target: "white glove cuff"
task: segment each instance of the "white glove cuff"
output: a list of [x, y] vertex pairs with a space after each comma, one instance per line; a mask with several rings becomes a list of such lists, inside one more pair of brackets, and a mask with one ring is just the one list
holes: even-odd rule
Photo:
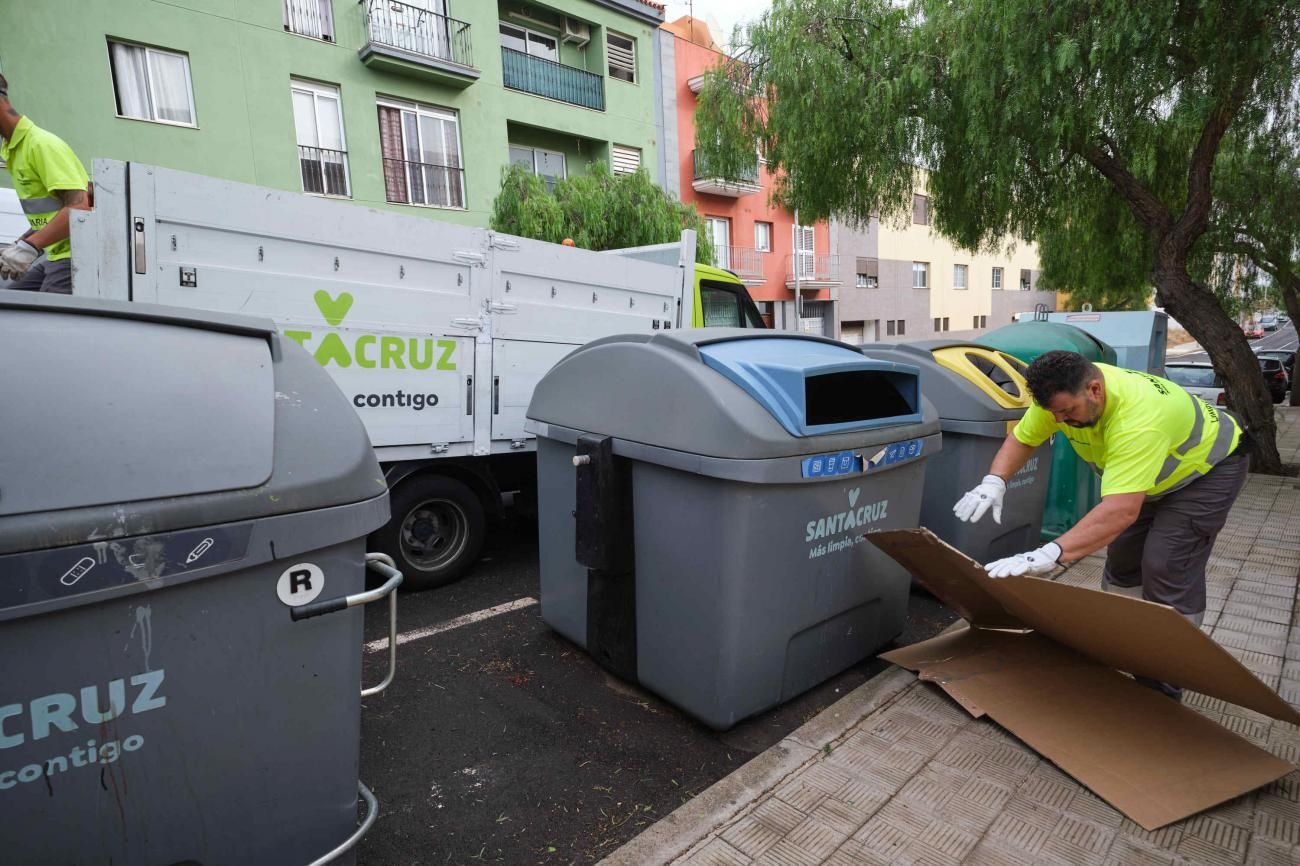
[[1062, 564], [1060, 558], [1063, 552], [1061, 547], [1055, 542], [1050, 542], [1041, 547], [1040, 551], [1054, 562], [1058, 564]]
[[994, 485], [998, 487], [1004, 492], [1006, 489], [1006, 481], [999, 476], [991, 474], [989, 474], [982, 479], [982, 483]]

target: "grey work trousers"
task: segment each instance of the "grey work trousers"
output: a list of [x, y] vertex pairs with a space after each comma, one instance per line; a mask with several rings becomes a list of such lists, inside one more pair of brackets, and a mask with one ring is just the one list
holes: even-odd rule
[[7, 288], [13, 290], [68, 294], [72, 294], [71, 267], [71, 260], [67, 259], [51, 262], [41, 256], [31, 267], [22, 279], [16, 281]]
[[[1103, 589], [1168, 605], [1199, 626], [1206, 607], [1205, 570], [1214, 542], [1247, 478], [1250, 461], [1246, 453], [1236, 453], [1217, 464], [1209, 473], [1186, 486], [1162, 497], [1145, 501], [1137, 519], [1109, 545], [1103, 576]], [[1176, 698], [1181, 696], [1181, 688], [1139, 677], [1140, 681]]]

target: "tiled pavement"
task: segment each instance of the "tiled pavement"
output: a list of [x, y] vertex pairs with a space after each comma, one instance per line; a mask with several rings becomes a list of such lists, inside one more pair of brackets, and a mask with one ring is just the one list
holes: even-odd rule
[[[830, 730], [816, 733], [788, 738], [764, 782], [718, 788], [663, 821], [654, 844], [632, 842], [606, 860], [607, 864], [671, 862], [676, 866], [823, 866], [985, 864], [1300, 864], [1300, 770], [1267, 787], [1153, 833], [1143, 830], [991, 721], [974, 719], [936, 687], [896, 668], [861, 688], [879, 693]], [[1203, 628], [1292, 704], [1300, 706], [1300, 623], [1297, 578], [1300, 573], [1300, 487], [1295, 479], [1252, 475], [1218, 540], [1208, 573], [1209, 606]], [[1286, 760], [1300, 763], [1300, 728], [1191, 692], [1188, 705]], [[1285, 460], [1300, 463], [1300, 411], [1279, 411], [1279, 441]], [[1059, 578], [1073, 584], [1099, 587], [1102, 558], [1090, 556]]]

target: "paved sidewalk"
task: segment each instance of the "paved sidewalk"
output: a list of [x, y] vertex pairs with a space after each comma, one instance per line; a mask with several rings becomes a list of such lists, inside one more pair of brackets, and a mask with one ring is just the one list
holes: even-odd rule
[[[859, 866], [866, 864], [1025, 864], [1300, 864], [1300, 772], [1200, 815], [1153, 832], [1143, 830], [991, 721], [973, 719], [937, 687], [918, 681], [914, 675], [895, 667], [854, 691], [786, 739], [659, 822], [601, 862], [605, 866], [671, 863], [677, 866]], [[1252, 475], [1217, 542], [1208, 572], [1209, 605], [1203, 628], [1292, 704], [1300, 707], [1300, 605], [1300, 486], [1295, 479]], [[1300, 729], [1202, 695], [1188, 692], [1187, 705], [1286, 760], [1300, 764]], [[1285, 461], [1300, 462], [1300, 410], [1280, 409], [1279, 444]], [[1080, 561], [1060, 578], [1063, 582], [1100, 588], [1101, 556]]]

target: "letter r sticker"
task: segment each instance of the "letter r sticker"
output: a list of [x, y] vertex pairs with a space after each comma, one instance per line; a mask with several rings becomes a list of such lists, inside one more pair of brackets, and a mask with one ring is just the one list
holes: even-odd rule
[[325, 581], [323, 571], [316, 565], [309, 563], [299, 563], [288, 568], [281, 575], [277, 583], [277, 595], [284, 604], [293, 607], [300, 606], [316, 599], [323, 590]]

